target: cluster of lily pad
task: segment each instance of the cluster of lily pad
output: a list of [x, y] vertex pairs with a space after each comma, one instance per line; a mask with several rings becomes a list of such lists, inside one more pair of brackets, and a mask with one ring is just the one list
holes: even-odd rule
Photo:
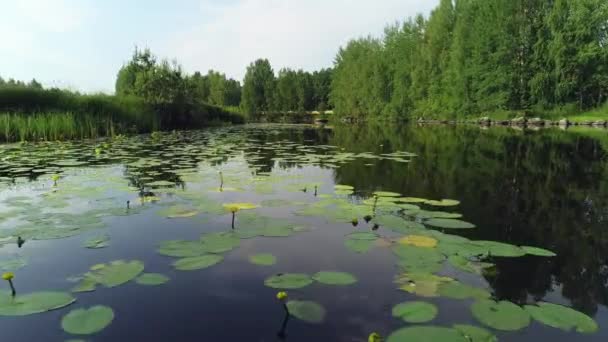
[[[24, 195], [3, 198], [0, 215], [0, 246], [30, 240], [62, 239], [105, 228], [104, 218], [138, 214], [149, 207], [155, 208], [160, 216], [168, 220], [203, 220], [207, 217], [231, 216], [232, 224], [223, 232], [204, 233], [196, 240], [172, 240], [159, 243], [158, 254], [174, 258], [171, 266], [180, 271], [200, 270], [222, 263], [225, 254], [240, 246], [241, 240], [259, 237], [287, 237], [307, 229], [290, 220], [266, 216], [250, 210], [259, 207], [288, 207], [298, 215], [319, 218], [338, 224], [352, 224], [354, 231], [345, 236], [344, 247], [356, 253], [366, 253], [375, 248], [390, 248], [397, 259], [399, 274], [394, 278], [398, 289], [422, 298], [444, 297], [456, 300], [472, 299], [471, 313], [485, 328], [459, 324], [448, 327], [418, 325], [405, 327], [391, 333], [387, 340], [393, 342], [417, 340], [422, 336], [432, 341], [491, 341], [497, 339], [489, 328], [500, 331], [514, 331], [527, 327], [533, 320], [561, 330], [588, 333], [598, 330], [596, 322], [584, 314], [564, 306], [542, 302], [520, 305], [495, 298], [488, 289], [469, 285], [463, 280], [441, 275], [446, 266], [478, 276], [494, 268], [494, 257], [553, 257], [556, 253], [542, 248], [491, 241], [478, 241], [447, 233], [476, 228], [450, 209], [459, 205], [457, 200], [408, 197], [396, 192], [359, 190], [350, 185], [338, 184], [330, 191], [317, 179], [296, 174], [261, 171], [269, 162], [262, 156], [265, 151], [273, 151], [272, 164], [280, 166], [309, 165], [332, 169], [356, 160], [386, 160], [409, 164], [417, 155], [402, 151], [386, 154], [344, 152], [327, 145], [307, 146], [285, 141], [278, 143], [233, 140], [226, 134], [193, 133], [192, 139], [183, 139], [177, 134], [156, 133], [150, 140], [140, 137], [104, 142], [94, 149], [83, 143], [60, 143], [57, 148], [45, 143], [38, 145], [25, 144], [17, 148], [3, 148], [0, 167], [0, 189], [17, 186], [34, 176], [41, 186]], [[88, 271], [71, 279], [77, 282], [72, 293], [94, 291], [100, 286], [111, 288], [133, 281], [139, 285], [154, 286], [166, 283], [170, 278], [160, 273], [144, 273], [144, 263], [137, 260], [118, 260], [92, 266]], [[48, 291], [13, 295], [2, 291], [0, 295], [0, 316], [22, 316], [66, 307], [77, 300], [70, 293]], [[275, 274], [264, 281], [266, 286], [282, 290], [302, 288], [314, 284], [347, 286], [358, 282], [355, 275], [339, 271], [321, 271], [313, 275], [298, 273]], [[66, 332], [77, 335], [93, 334], [106, 328], [115, 318], [112, 308], [99, 306], [74, 309], [63, 317], [61, 325]], [[396, 304], [391, 310], [394, 318], [412, 324], [429, 323], [438, 315], [440, 308], [431, 303], [415, 300]], [[306, 193], [314, 203], [291, 201], [275, 197], [262, 200], [259, 204], [230, 202], [223, 204], [213, 198], [224, 193], [252, 192], [266, 197], [281, 191]], [[321, 323], [326, 315], [326, 309], [318, 302], [307, 300], [291, 300], [285, 303], [290, 315], [310, 323]], [[109, 234], [96, 232], [81, 243], [91, 249], [110, 247]], [[249, 256], [249, 261], [254, 265], [271, 266], [277, 262], [275, 255], [264, 253]], [[0, 262], [0, 269], [14, 272], [28, 263], [23, 256]], [[250, 168], [222, 172], [232, 158], [245, 158]], [[84, 173], [71, 172], [85, 165], [99, 166]], [[187, 188], [186, 183], [199, 185]]]

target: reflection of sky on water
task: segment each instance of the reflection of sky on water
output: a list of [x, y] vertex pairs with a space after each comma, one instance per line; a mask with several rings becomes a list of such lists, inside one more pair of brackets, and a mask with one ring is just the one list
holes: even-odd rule
[[[317, 301], [327, 308], [327, 321], [320, 325], [311, 325], [291, 319], [287, 327], [287, 341], [365, 341], [369, 332], [378, 331], [385, 335], [404, 325], [390, 315], [392, 306], [403, 301], [421, 299], [396, 289], [392, 281], [398, 270], [390, 250], [376, 247], [366, 254], [355, 254], [344, 248], [344, 236], [357, 229], [348, 224], [327, 224], [324, 219], [295, 216], [284, 208], [260, 208], [259, 212], [273, 217], [293, 218], [294, 222], [308, 224], [311, 229], [288, 238], [259, 238], [244, 240], [239, 248], [227, 254], [222, 263], [206, 270], [182, 272], [171, 269], [172, 258], [157, 255], [156, 249], [161, 241], [177, 239], [198, 239], [203, 232], [229, 231], [230, 215], [210, 215], [208, 220], [166, 219], [155, 214], [156, 210], [179, 197], [180, 191], [199, 192], [220, 202], [260, 202], [266, 199], [278, 198], [311, 203], [315, 200], [313, 190], [289, 192], [281, 190], [271, 196], [250, 191], [213, 193], [207, 191], [219, 186], [219, 169], [225, 174], [225, 187], [244, 187], [239, 180], [252, 176], [246, 153], [234, 152], [232, 158], [221, 164], [205, 162], [189, 154], [163, 158], [164, 165], [141, 169], [119, 165], [69, 170], [58, 184], [98, 187], [111, 183], [114, 190], [109, 193], [102, 191], [84, 200], [72, 199], [66, 208], [52, 209], [57, 212], [85, 212], [98, 206], [121, 207], [130, 199], [133, 206], [138, 206], [136, 185], [146, 176], [158, 180], [179, 172], [179, 166], [170, 160], [194, 158], [197, 163], [187, 162], [189, 168], [198, 167], [199, 172], [180, 175], [185, 182], [176, 186], [175, 195], [156, 191], [163, 200], [156, 204], [145, 203], [146, 210], [140, 215], [102, 218], [108, 228], [89, 231], [67, 239], [27, 242], [21, 250], [12, 244], [0, 248], [0, 258], [19, 256], [27, 257], [28, 265], [17, 272], [16, 286], [22, 293], [53, 289], [65, 290], [73, 286], [65, 278], [85, 272], [92, 264], [119, 259], [138, 259], [145, 262], [147, 272], [168, 274], [172, 281], [160, 287], [145, 287], [132, 283], [110, 289], [99, 287], [96, 292], [77, 294], [78, 302], [71, 308], [101, 304], [112, 306], [117, 317], [110, 327], [91, 339], [95, 341], [214, 341], [275, 341], [283, 319], [283, 311], [275, 299], [276, 290], [264, 287], [264, 278], [277, 273], [295, 272], [314, 273], [321, 270], [335, 270], [353, 273], [361, 281], [350, 287], [334, 287], [318, 284], [289, 292], [291, 298]], [[273, 176], [282, 175], [282, 184], [322, 183], [317, 193], [333, 193], [334, 179], [366, 189], [376, 189], [387, 182], [395, 183], [382, 189], [392, 191], [405, 191], [408, 186], [417, 190], [428, 186], [428, 194], [418, 192], [411, 195], [424, 196], [434, 193], [434, 185], [446, 180], [421, 177], [415, 186], [395, 181], [394, 170], [402, 170], [402, 177], [411, 177], [410, 168], [423, 163], [424, 155], [407, 165], [387, 166], [387, 161], [366, 160], [342, 164], [337, 170], [315, 166], [298, 166], [291, 162], [275, 162], [273, 149], [264, 149], [253, 162], [274, 170]], [[26, 317], [0, 317], [3, 341], [62, 341], [71, 337], [62, 332], [59, 323], [62, 315], [69, 311], [65, 309]], [[528, 328], [516, 333], [498, 334], [501, 341], [535, 341], [540, 339], [602, 341], [608, 333], [603, 326], [608, 317], [605, 306], [599, 304], [596, 318], [602, 331], [593, 335], [566, 333], [534, 323]], [[470, 300], [422, 299], [439, 305], [439, 315], [431, 324], [447, 326], [457, 323], [479, 324], [472, 318], [469, 308]], [[0, 190], [0, 213], [7, 206], [3, 201], [16, 196], [37, 196], [48, 191], [52, 182], [42, 176], [40, 181], [24, 185], [11, 185]], [[110, 248], [89, 251], [81, 246], [84, 240], [101, 233], [111, 235]], [[486, 287], [489, 283], [485, 279], [445, 267], [441, 274], [455, 277], [467, 284]], [[279, 262], [271, 267], [253, 266], [248, 261], [248, 256], [257, 253], [273, 253]], [[475, 223], [485, 222], [487, 217], [470, 209], [483, 203], [462, 203], [465, 219]], [[543, 297], [548, 301], [566, 304], [571, 302], [560, 295], [562, 288], [557, 286]], [[315, 133], [296, 131], [268, 139], [292, 139], [297, 142]], [[535, 260], [523, 259], [501, 264], [506, 274]], [[514, 290], [535, 274], [528, 274], [507, 280]], [[179, 152], [186, 144], [140, 148], [142, 156], [151, 149], [164, 148]], [[0, 229], [8, 229], [23, 222], [10, 218], [0, 223]], [[445, 197], [460, 198], [446, 189]], [[32, 202], [46, 212], [44, 202]], [[378, 168], [366, 166], [359, 163], [374, 163]], [[103, 201], [96, 201], [100, 197], [108, 197]], [[244, 183], [247, 189], [254, 185]], [[491, 229], [485, 225], [478, 229]]]

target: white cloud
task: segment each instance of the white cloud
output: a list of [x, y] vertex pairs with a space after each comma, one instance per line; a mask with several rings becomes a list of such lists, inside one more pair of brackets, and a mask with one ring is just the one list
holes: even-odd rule
[[196, 70], [205, 71], [211, 68], [225, 72], [229, 76], [241, 79], [248, 64], [257, 58], [268, 58], [276, 70], [284, 67], [301, 68], [309, 70], [330, 66], [339, 47], [352, 38], [370, 34], [379, 35], [386, 24], [407, 18], [420, 12], [426, 13], [439, 2], [435, 0], [375, 0], [242, 0], [226, 5], [219, 5], [209, 0], [203, 0], [201, 4], [201, 24], [185, 32], [179, 32], [166, 44], [162, 54], [168, 56], [175, 56], [190, 71]]

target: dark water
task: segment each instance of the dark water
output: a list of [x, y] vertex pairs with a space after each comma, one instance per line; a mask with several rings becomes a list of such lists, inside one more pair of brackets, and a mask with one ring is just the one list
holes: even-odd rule
[[[1, 148], [0, 199], [8, 209], [14, 196], [37, 196], [52, 187], [47, 173], [64, 172], [65, 182], [93, 182], [113, 177], [131, 187], [83, 197], [88, 206], [108, 196], [117, 207], [127, 200], [137, 203], [137, 188], [157, 180], [170, 180], [176, 186], [159, 194], [161, 202], [147, 204], [139, 215], [103, 217], [104, 227], [63, 239], [28, 241], [21, 248], [9, 243], [0, 248], [0, 261], [16, 256], [27, 258], [28, 265], [15, 272], [18, 291], [25, 293], [51, 289], [67, 291], [74, 285], [65, 279], [84, 272], [92, 265], [118, 259], [143, 261], [148, 272], [163, 273], [172, 279], [159, 287], [145, 287], [132, 282], [113, 288], [98, 287], [95, 292], [74, 294], [78, 301], [67, 308], [24, 317], [0, 317], [1, 341], [61, 341], [76, 337], [61, 331], [61, 317], [74, 308], [102, 304], [114, 308], [115, 319], [107, 329], [84, 339], [91, 341], [277, 341], [285, 314], [275, 298], [277, 290], [264, 286], [264, 279], [277, 273], [314, 273], [324, 269], [354, 273], [360, 281], [349, 287], [333, 287], [315, 283], [302, 289], [288, 291], [291, 298], [313, 300], [322, 304], [328, 312], [324, 323], [313, 325], [291, 318], [286, 327], [286, 341], [366, 341], [371, 331], [385, 335], [408, 324], [390, 316], [393, 305], [410, 300], [422, 300], [437, 304], [440, 313], [431, 325], [448, 326], [459, 323], [481, 326], [470, 313], [471, 300], [417, 297], [397, 289], [392, 279], [400, 272], [390, 248], [375, 248], [364, 254], [355, 254], [344, 247], [344, 236], [358, 229], [347, 223], [329, 223], [322, 218], [294, 216], [292, 209], [261, 208], [257, 211], [308, 226], [311, 230], [285, 238], [259, 238], [243, 240], [239, 248], [225, 254], [225, 261], [208, 269], [188, 272], [174, 270], [170, 263], [175, 259], [156, 253], [160, 241], [178, 239], [198, 239], [201, 233], [230, 230], [230, 215], [209, 215], [204, 219], [167, 219], [155, 213], [181, 192], [205, 192], [218, 185], [217, 170], [224, 171], [227, 186], [238, 183], [255, 172], [300, 176], [300, 182], [320, 182], [319, 193], [333, 193], [333, 184], [352, 184], [360, 197], [377, 190], [398, 192], [406, 196], [436, 199], [447, 198], [459, 200], [461, 204], [453, 209], [478, 228], [454, 233], [476, 240], [494, 240], [549, 249], [557, 253], [556, 257], [495, 258], [497, 274], [482, 276], [463, 274], [447, 267], [440, 273], [489, 290], [495, 298], [521, 304], [545, 301], [566, 305], [588, 314], [598, 322], [600, 330], [593, 334], [568, 333], [533, 322], [528, 328], [515, 332], [494, 332], [501, 341], [604, 341], [608, 336], [608, 235], [607, 138], [604, 133], [560, 130], [518, 131], [499, 128], [387, 126], [316, 127], [306, 126], [260, 126], [238, 127], [201, 132], [183, 132], [160, 141], [141, 136], [119, 144], [94, 157], [95, 142], [15, 146]], [[314, 203], [312, 191], [288, 191], [280, 187], [272, 193], [249, 191], [204, 194], [219, 202], [259, 202], [270, 198]], [[331, 153], [370, 153], [380, 155], [402, 150], [419, 155], [407, 163], [392, 160], [357, 158], [328, 166], [314, 157]], [[92, 250], [81, 247], [84, 239], [105, 232], [112, 238], [110, 247]], [[278, 258], [277, 265], [262, 267], [249, 264], [248, 255], [269, 252]], [[53, 169], [53, 161], [67, 158], [87, 162], [83, 166]], [[0, 220], [0, 228], [7, 231], [18, 225], [10, 219]], [[163, 162], [137, 166], [137, 160], [152, 157]], [[31, 206], [32, 211], [42, 210], [44, 202]]]

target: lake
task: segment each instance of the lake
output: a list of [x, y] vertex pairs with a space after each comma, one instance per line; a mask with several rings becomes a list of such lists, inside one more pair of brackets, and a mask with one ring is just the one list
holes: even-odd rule
[[[360, 125], [315, 126], [270, 124], [239, 126], [79, 142], [0, 145], [0, 269], [13, 273], [14, 299], [8, 281], [0, 280], [0, 329], [3, 341], [251, 341], [366, 341], [373, 331], [392, 341], [491, 341], [494, 334], [500, 341], [605, 341], [608, 336], [608, 163], [608, 140], [603, 130], [522, 130], [468, 126]], [[277, 300], [277, 292], [287, 291], [288, 300]], [[76, 310], [100, 305], [106, 307], [88, 311]], [[287, 320], [284, 303], [292, 314]]]

